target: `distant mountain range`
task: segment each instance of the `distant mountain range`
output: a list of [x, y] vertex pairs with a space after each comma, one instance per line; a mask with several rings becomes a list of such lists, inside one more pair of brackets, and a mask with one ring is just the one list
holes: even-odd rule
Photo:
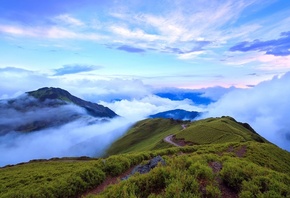
[[215, 101], [210, 98], [203, 96], [203, 93], [195, 92], [176, 92], [172, 91], [174, 92], [164, 92], [154, 93], [158, 96], [162, 98], [167, 98], [171, 100], [179, 101], [187, 99], [191, 100], [194, 104], [201, 105], [207, 105]]
[[0, 135], [10, 131], [25, 132], [37, 131], [46, 128], [58, 126], [68, 123], [77, 119], [93, 117], [93, 118], [108, 119], [118, 116], [115, 112], [108, 108], [98, 104], [86, 101], [72, 95], [67, 91], [59, 88], [45, 87], [34, 91], [27, 92], [17, 98], [8, 100], [0, 100], [0, 117], [5, 118], [0, 120]]
[[171, 110], [163, 112], [158, 113], [153, 115], [150, 115], [149, 118], [171, 118], [177, 120], [193, 120], [199, 116], [201, 115], [201, 113], [196, 111], [188, 111], [180, 109], [174, 109], [176, 110]]

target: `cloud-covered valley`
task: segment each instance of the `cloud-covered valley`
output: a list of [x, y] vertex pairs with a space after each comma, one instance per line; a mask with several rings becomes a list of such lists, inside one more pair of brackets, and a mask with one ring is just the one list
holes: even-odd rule
[[[64, 88], [72, 94], [89, 101], [95, 102], [108, 107], [121, 116], [106, 122], [100, 122], [96, 119], [86, 115], [83, 109], [73, 106], [67, 106], [63, 108], [49, 108], [38, 111], [34, 109], [26, 112], [19, 112], [9, 109], [0, 112], [0, 127], [7, 129], [0, 137], [0, 149], [1, 155], [0, 166], [28, 161], [32, 159], [72, 156], [100, 156], [111, 143], [119, 137], [123, 135], [128, 128], [137, 121], [145, 118], [149, 115], [164, 111], [175, 109], [182, 109], [190, 111], [208, 112], [202, 117], [231, 116], [241, 122], [247, 122], [261, 135], [284, 149], [290, 150], [290, 126], [289, 122], [290, 110], [290, 73], [281, 76], [277, 76], [270, 80], [262, 82], [254, 87], [245, 89], [214, 87], [194, 90], [171, 88], [157, 88], [144, 84], [142, 80], [110, 78], [106, 79], [95, 79], [85, 75], [81, 78], [74, 78], [73, 74], [69, 75], [53, 77], [45, 77], [35, 72], [9, 67], [0, 70], [1, 75], [5, 81], [0, 86], [0, 95], [2, 99], [14, 97], [26, 91], [30, 91], [45, 86], [51, 86]], [[16, 126], [35, 119], [50, 120], [56, 112], [59, 117], [66, 117], [74, 114], [73, 112], [84, 115], [82, 118], [73, 120], [65, 125], [59, 125], [39, 130], [32, 133], [24, 133], [20, 134], [7, 126], [12, 124]], [[195, 100], [208, 98], [204, 104]], [[35, 81], [36, 83], [25, 84], [26, 81]], [[5, 106], [5, 99], [0, 104]], [[24, 106], [28, 101], [22, 100]]]

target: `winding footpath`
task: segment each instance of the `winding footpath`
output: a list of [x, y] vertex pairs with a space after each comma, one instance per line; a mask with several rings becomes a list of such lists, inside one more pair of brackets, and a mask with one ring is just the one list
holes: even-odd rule
[[180, 147], [182, 146], [172, 141], [173, 137], [173, 135], [168, 135], [170, 136], [165, 137], [163, 140], [168, 143], [178, 147]]
[[[168, 136], [163, 139], [164, 141], [177, 147], [180, 147], [183, 146], [177, 143], [173, 142], [173, 136], [175, 135], [170, 135]], [[181, 125], [183, 131], [184, 130], [186, 129], [186, 125], [184, 124]]]

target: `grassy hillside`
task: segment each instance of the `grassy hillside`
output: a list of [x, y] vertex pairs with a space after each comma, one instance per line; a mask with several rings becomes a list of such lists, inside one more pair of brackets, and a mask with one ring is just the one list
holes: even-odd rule
[[176, 134], [176, 139], [183, 139], [190, 142], [194, 144], [210, 144], [215, 143], [236, 142], [254, 141], [263, 142], [267, 142], [266, 140], [250, 129], [245, 127], [242, 123], [237, 122], [237, 121], [230, 117], [222, 117], [220, 118], [210, 118], [193, 122], [189, 125], [183, 130]]
[[175, 135], [175, 140], [177, 143], [180, 139], [190, 145], [197, 144], [211, 144], [216, 143], [239, 142], [253, 141], [264, 142], [268, 142], [252, 130], [250, 126], [236, 121], [230, 117], [222, 117], [220, 118], [210, 118], [192, 122], [178, 121], [170, 119], [164, 119], [160, 118], [156, 119], [147, 119], [139, 122], [128, 131], [125, 136], [115, 142], [107, 151], [107, 155], [133, 152], [146, 151], [163, 148], [168, 148], [173, 146], [163, 141], [164, 138], [169, 135]]
[[163, 138], [171, 134], [175, 134], [182, 130], [182, 124], [187, 122], [178, 121], [171, 119], [166, 119], [158, 118], [156, 119], [148, 119], [141, 121], [136, 124], [129, 130], [125, 136], [118, 140], [108, 149], [107, 154], [108, 155], [123, 153], [134, 152], [146, 151], [163, 148], [173, 147], [169, 144], [163, 142]]
[[155, 156], [160, 155], [166, 160], [166, 166], [159, 166], [146, 174], [137, 174], [124, 181], [120, 181], [115, 184], [108, 187], [98, 195], [91, 195], [88, 197], [210, 197], [228, 197], [229, 194], [244, 197], [290, 197], [290, 186], [290, 153], [286, 152], [272, 144], [253, 142], [200, 145], [181, 147], [177, 147], [166, 149], [128, 154], [116, 155], [107, 158], [99, 159], [76, 158], [56, 159], [48, 161], [36, 161], [25, 164], [0, 169], [0, 197], [80, 197], [88, 190], [95, 188], [107, 179], [119, 175], [134, 166], [140, 163], [144, 163]]

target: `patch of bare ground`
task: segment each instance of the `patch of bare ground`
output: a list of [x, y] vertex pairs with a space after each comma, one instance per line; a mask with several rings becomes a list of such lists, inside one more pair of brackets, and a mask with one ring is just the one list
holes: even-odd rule
[[222, 197], [225, 198], [238, 198], [238, 196], [237, 192], [230, 188], [228, 186], [224, 184], [222, 180], [218, 175], [218, 174], [222, 169], [222, 164], [220, 162], [214, 161], [215, 162], [210, 162], [209, 165], [212, 169], [212, 170], [216, 175], [215, 179], [217, 183], [222, 194]]
[[199, 181], [199, 192], [201, 192], [202, 196], [202, 197], [206, 198], [206, 187], [208, 183], [207, 180], [202, 179], [202, 180]]
[[235, 152], [236, 156], [240, 157], [240, 158], [245, 156], [245, 155], [247, 151], [247, 147], [245, 145], [243, 146], [238, 148]]
[[134, 168], [136, 166], [134, 166], [132, 167], [125, 172], [120, 175], [115, 177], [109, 176], [99, 185], [92, 189], [84, 193], [83, 195], [79, 196], [79, 198], [83, 198], [91, 194], [98, 194], [104, 191], [109, 185], [113, 184], [117, 184], [121, 179], [122, 178], [126, 176], [131, 173], [131, 172]]
[[183, 139], [177, 139], [174, 134], [172, 137], [172, 141], [181, 146], [191, 146], [194, 144], [192, 142], [186, 141]]
[[[247, 147], [245, 145], [240, 147], [239, 147], [235, 149], [233, 146], [228, 147], [228, 150], [227, 148], [226, 152], [230, 152], [234, 153], [237, 157], [241, 158], [244, 157], [247, 151]], [[218, 155], [222, 156], [224, 154], [222, 153], [218, 153]]]

